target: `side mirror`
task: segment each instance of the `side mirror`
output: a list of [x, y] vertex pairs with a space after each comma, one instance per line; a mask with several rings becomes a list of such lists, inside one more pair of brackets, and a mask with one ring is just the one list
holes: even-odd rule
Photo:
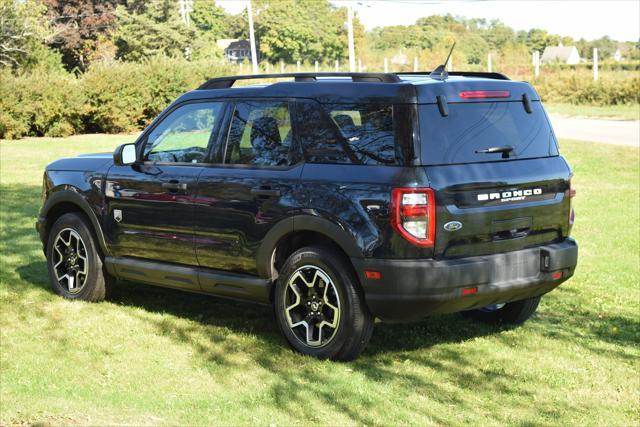
[[137, 161], [136, 147], [135, 144], [122, 144], [116, 148], [113, 156], [114, 160], [114, 164], [118, 166], [122, 166], [135, 164]]

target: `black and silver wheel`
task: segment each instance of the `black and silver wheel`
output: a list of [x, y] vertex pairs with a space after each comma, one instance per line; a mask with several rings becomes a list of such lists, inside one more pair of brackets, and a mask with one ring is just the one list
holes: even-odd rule
[[75, 213], [69, 213], [60, 217], [54, 224], [50, 230], [47, 244], [47, 262], [51, 284], [55, 292], [69, 299], [78, 299], [90, 301], [98, 301], [104, 299], [106, 291], [105, 273], [94, 235], [91, 226], [83, 215]]
[[371, 336], [373, 328], [373, 319], [368, 310], [356, 281], [345, 261], [323, 248], [307, 247], [297, 251], [288, 258], [283, 267], [275, 288], [275, 310], [279, 325], [289, 344], [296, 350], [302, 353], [321, 358], [330, 358], [336, 360], [350, 360], [356, 357], [365, 347]]
[[494, 304], [478, 309], [462, 312], [462, 315], [469, 318], [485, 322], [517, 324], [522, 324], [532, 316], [536, 311], [542, 297], [538, 296], [522, 300], [500, 304]]
[[63, 228], [55, 236], [53, 242], [53, 272], [56, 280], [59, 286], [69, 293], [76, 294], [82, 291], [87, 280], [88, 267], [89, 265], [85, 243], [79, 234], [71, 228]]
[[340, 299], [333, 280], [319, 267], [312, 265], [306, 265], [298, 268], [286, 283], [284, 291], [284, 310], [288, 328], [292, 331], [295, 337], [303, 344], [310, 347], [321, 347], [329, 343], [335, 336], [339, 328], [340, 312]]

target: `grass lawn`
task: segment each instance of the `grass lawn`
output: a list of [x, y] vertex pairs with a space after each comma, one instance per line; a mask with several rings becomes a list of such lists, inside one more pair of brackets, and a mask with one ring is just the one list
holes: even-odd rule
[[40, 203], [40, 188], [43, 167], [53, 159], [78, 153], [111, 150], [118, 144], [133, 140], [134, 136], [83, 136], [64, 139], [31, 139], [15, 142], [0, 141], [1, 270], [0, 275], [0, 425], [17, 423], [166, 425], [224, 424], [423, 425], [590, 425], [627, 426], [640, 424], [639, 149], [563, 140], [560, 147], [575, 171], [577, 221], [573, 233], [580, 245], [580, 259], [576, 276], [543, 299], [537, 315], [521, 328], [513, 329], [476, 324], [457, 315], [438, 316], [408, 325], [378, 324], [367, 351], [352, 364], [319, 361], [292, 353], [279, 333], [271, 309], [131, 283], [119, 283], [109, 301], [97, 304], [64, 301], [49, 290], [46, 267], [34, 226]]
[[605, 106], [574, 105], [572, 104], [557, 104], [545, 103], [545, 108], [548, 113], [553, 114], [570, 117], [582, 117], [604, 119], [629, 120], [640, 120], [640, 104]]

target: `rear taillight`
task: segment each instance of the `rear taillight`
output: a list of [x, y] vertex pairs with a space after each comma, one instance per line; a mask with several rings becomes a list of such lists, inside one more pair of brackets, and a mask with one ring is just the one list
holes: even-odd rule
[[422, 247], [433, 247], [435, 239], [435, 198], [434, 191], [430, 188], [396, 188], [392, 190], [392, 199], [391, 222], [393, 228], [404, 238], [414, 245]]
[[480, 90], [478, 91], [463, 91], [459, 93], [459, 97], [467, 99], [486, 98], [506, 98], [510, 97], [510, 92], [505, 90], [496, 90], [492, 91], [488, 90]]

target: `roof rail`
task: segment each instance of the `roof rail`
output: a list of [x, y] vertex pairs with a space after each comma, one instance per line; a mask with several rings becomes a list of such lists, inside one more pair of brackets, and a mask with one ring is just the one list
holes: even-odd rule
[[[478, 77], [491, 79], [502, 80], [511, 80], [503, 74], [494, 72], [485, 72], [463, 71], [452, 71], [447, 74], [451, 76]], [[429, 76], [432, 72], [398, 72], [397, 75], [404, 75]]]
[[402, 81], [396, 74], [388, 73], [362, 73], [340, 72], [320, 72], [316, 73], [291, 73], [269, 74], [243, 75], [212, 78], [208, 80], [198, 88], [199, 90], [208, 89], [223, 89], [232, 87], [237, 80], [250, 80], [259, 79], [282, 78], [293, 77], [296, 82], [306, 82], [315, 81], [319, 78], [328, 77], [347, 77], [351, 78], [353, 82], [369, 82], [392, 83], [398, 83]]

